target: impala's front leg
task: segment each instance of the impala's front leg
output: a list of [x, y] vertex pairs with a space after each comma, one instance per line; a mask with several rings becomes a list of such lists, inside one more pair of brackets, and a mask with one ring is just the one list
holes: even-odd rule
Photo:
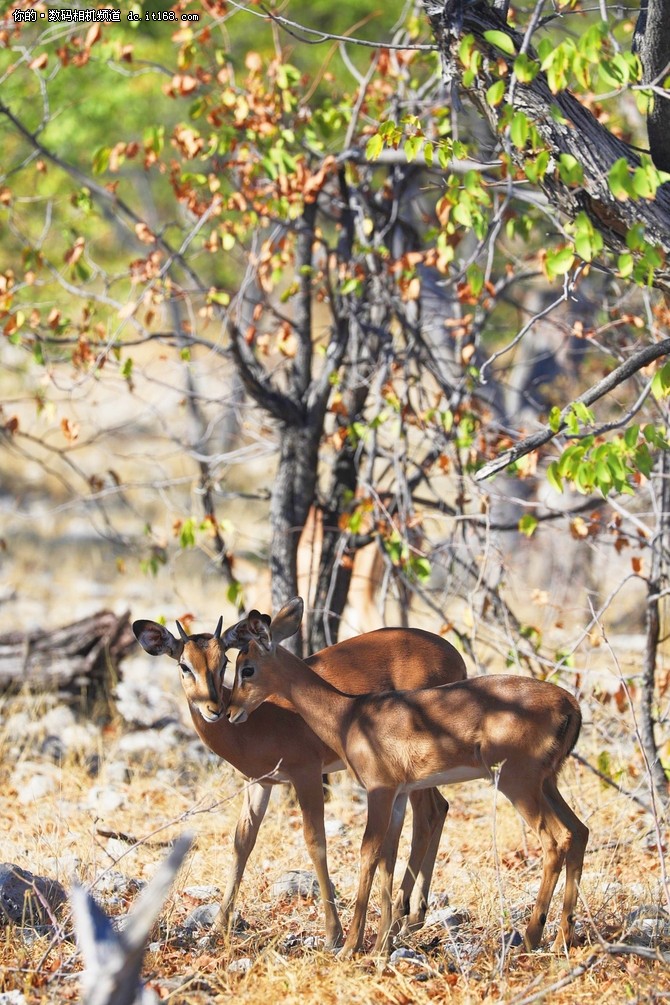
[[247, 861], [254, 847], [259, 829], [266, 812], [272, 790], [270, 786], [255, 781], [249, 783], [244, 790], [242, 807], [235, 831], [233, 861], [220, 911], [213, 926], [218, 930], [227, 932], [232, 924], [234, 906]]
[[410, 796], [413, 814], [412, 833], [410, 856], [396, 901], [393, 919], [393, 934], [400, 930], [413, 931], [423, 925], [427, 908], [428, 898], [435, 862], [449, 805], [437, 788], [415, 790]]
[[321, 772], [317, 769], [293, 776], [293, 781], [303, 817], [303, 831], [306, 844], [317, 875], [325, 916], [326, 948], [335, 948], [341, 944], [343, 932], [334, 900], [334, 892], [328, 871], [324, 816], [324, 805], [323, 786]]
[[388, 955], [395, 932], [392, 931], [393, 915], [392, 886], [400, 836], [404, 820], [408, 798], [407, 794], [401, 794], [396, 797], [383, 845], [380, 860], [381, 914], [378, 932], [373, 953], [377, 956]]
[[361, 948], [364, 939], [366, 915], [373, 879], [380, 860], [385, 837], [388, 829], [396, 796], [396, 789], [373, 789], [368, 792], [368, 817], [361, 848], [359, 883], [353, 918], [348, 935], [340, 955], [347, 959]]

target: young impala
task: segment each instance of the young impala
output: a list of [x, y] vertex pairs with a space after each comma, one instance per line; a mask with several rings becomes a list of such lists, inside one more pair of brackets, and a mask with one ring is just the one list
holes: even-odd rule
[[527, 949], [538, 947], [557, 880], [565, 862], [566, 880], [562, 917], [554, 949], [569, 947], [574, 936], [574, 915], [588, 831], [562, 798], [557, 787], [557, 774], [578, 738], [582, 719], [578, 703], [568, 692], [551, 683], [506, 675], [469, 679], [435, 688], [353, 696], [319, 678], [305, 663], [277, 644], [303, 616], [300, 598], [287, 604], [269, 625], [253, 611], [247, 619], [252, 641], [238, 655], [234, 685], [228, 709], [229, 722], [243, 722], [270, 695], [287, 699], [326, 744], [341, 757], [367, 791], [368, 817], [362, 845], [359, 884], [353, 919], [342, 953], [348, 955], [361, 948], [371, 887], [378, 864], [382, 864], [382, 919], [376, 949], [389, 947], [389, 917], [384, 905], [390, 902], [394, 843], [385, 839], [397, 795], [430, 786], [497, 775], [497, 785], [541, 839], [544, 875], [524, 938]]
[[[258, 779], [245, 788], [243, 805], [235, 831], [233, 860], [217, 924], [226, 930], [231, 923], [235, 901], [245, 867], [267, 808], [274, 783], [293, 783], [302, 812], [305, 841], [316, 871], [326, 917], [326, 943], [332, 947], [340, 943], [342, 934], [327, 867], [322, 774], [345, 768], [340, 756], [325, 743], [282, 698], [266, 702], [249, 723], [233, 727], [223, 713], [230, 695], [223, 682], [227, 649], [246, 644], [251, 636], [246, 618], [222, 634], [221, 619], [214, 634], [187, 635], [178, 622], [179, 639], [163, 626], [152, 621], [136, 621], [132, 628], [143, 649], [152, 656], [166, 655], [179, 662], [182, 684], [196, 731], [205, 744], [249, 779]], [[465, 664], [458, 651], [441, 637], [416, 629], [380, 629], [324, 649], [307, 659], [312, 670], [332, 686], [356, 694], [392, 689], [410, 680], [412, 688], [428, 687], [466, 678]], [[398, 919], [403, 916], [411, 927], [418, 927], [423, 920], [434, 863], [448, 805], [437, 789], [412, 794], [413, 828], [410, 857], [399, 896]], [[394, 830], [388, 840], [397, 842], [407, 798], [405, 794], [394, 810]], [[297, 631], [303, 613], [300, 601], [300, 617], [287, 625], [282, 640]], [[262, 623], [270, 623], [270, 617], [257, 615]]]

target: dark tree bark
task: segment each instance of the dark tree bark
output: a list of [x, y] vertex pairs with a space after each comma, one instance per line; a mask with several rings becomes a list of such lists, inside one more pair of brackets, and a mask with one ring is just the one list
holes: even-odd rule
[[[640, 14], [636, 27], [633, 46], [638, 53], [643, 66], [643, 83], [662, 87], [664, 80], [670, 73], [670, 0], [642, 0]], [[654, 164], [661, 170], [670, 173], [670, 98], [656, 93], [652, 107], [648, 113], [647, 123], [650, 151]]]
[[[244, 387], [261, 408], [276, 421], [279, 433], [279, 461], [271, 496], [271, 529], [270, 564], [272, 580], [272, 602], [275, 610], [297, 594], [297, 549], [310, 508], [314, 502], [317, 477], [318, 454], [331, 387], [330, 378], [340, 365], [349, 334], [345, 326], [334, 326], [324, 362], [318, 375], [313, 372], [313, 337], [311, 312], [313, 251], [317, 203], [306, 203], [301, 220], [296, 250], [296, 272], [300, 279], [292, 327], [298, 342], [297, 351], [289, 368], [286, 391], [280, 388], [258, 360], [238, 329], [231, 326], [233, 356]], [[302, 656], [302, 632], [284, 643]]]
[[[670, 253], [670, 185], [661, 186], [653, 200], [639, 199], [617, 200], [608, 187], [608, 171], [618, 159], [625, 158], [632, 168], [639, 166], [639, 158], [629, 145], [612, 134], [567, 90], [552, 95], [544, 72], [540, 72], [530, 84], [522, 84], [517, 80], [512, 91], [508, 90], [505, 100], [527, 115], [556, 161], [563, 154], [571, 154], [583, 168], [583, 180], [579, 185], [563, 183], [557, 171], [547, 171], [541, 186], [553, 207], [571, 220], [583, 211], [601, 233], [606, 246], [617, 253], [625, 249], [626, 234], [635, 223], [644, 224], [647, 241]], [[505, 102], [493, 108], [487, 101], [486, 92], [496, 78], [489, 71], [504, 61], [508, 64], [507, 81], [513, 79], [513, 63], [524, 42], [524, 34], [511, 28], [501, 16], [483, 0], [462, 7], [461, 0], [447, 0], [446, 4], [422, 0], [444, 63], [445, 75], [453, 80], [459, 74], [457, 58], [452, 52], [462, 35], [472, 34], [485, 57], [483, 68], [467, 92], [494, 132], [498, 133]], [[515, 56], [508, 55], [486, 40], [484, 34], [492, 30], [504, 31], [514, 43]], [[653, 285], [670, 293], [670, 271], [664, 266], [655, 271]], [[656, 33], [656, 19], [643, 37], [658, 39], [654, 52], [665, 44], [667, 22], [661, 33]], [[509, 152], [520, 168], [524, 166], [524, 152], [511, 145]], [[667, 123], [667, 100], [659, 98], [657, 102], [661, 122]], [[526, 50], [529, 56], [537, 57], [531, 45]], [[667, 8], [669, 0], [662, 0], [659, 9]]]

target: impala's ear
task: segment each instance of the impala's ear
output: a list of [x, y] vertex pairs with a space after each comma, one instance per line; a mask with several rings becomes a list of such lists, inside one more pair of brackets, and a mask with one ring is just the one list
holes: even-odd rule
[[145, 651], [151, 656], [167, 655], [176, 660], [180, 659], [184, 646], [184, 639], [177, 639], [163, 626], [155, 622], [146, 620], [138, 620], [133, 623], [133, 631], [137, 640]]
[[248, 643], [251, 637], [247, 617], [229, 628], [226, 629], [222, 636], [223, 642], [225, 648], [240, 648]]
[[252, 610], [247, 617], [251, 638], [268, 651], [270, 651], [272, 640], [269, 627], [270, 623], [270, 619], [256, 610]]
[[295, 597], [283, 606], [272, 620], [270, 626], [271, 636], [273, 643], [279, 644], [286, 639], [294, 635], [299, 629], [302, 619], [304, 611], [304, 603], [301, 597]]
[[[231, 648], [246, 649], [250, 641], [257, 638], [258, 633], [264, 630], [263, 626], [268, 626], [271, 621], [270, 615], [262, 614], [253, 609], [247, 617], [225, 631], [222, 636], [225, 648]], [[219, 635], [214, 637], [221, 637], [220, 629]]]

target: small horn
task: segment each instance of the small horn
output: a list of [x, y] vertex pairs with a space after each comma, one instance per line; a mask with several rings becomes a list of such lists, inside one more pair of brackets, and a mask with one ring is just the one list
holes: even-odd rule
[[223, 618], [221, 615], [214, 633], [214, 638], [219, 641], [221, 637], [222, 626], [223, 622]]
[[182, 626], [179, 621], [175, 621], [181, 638], [185, 642], [189, 642], [189, 637]]

